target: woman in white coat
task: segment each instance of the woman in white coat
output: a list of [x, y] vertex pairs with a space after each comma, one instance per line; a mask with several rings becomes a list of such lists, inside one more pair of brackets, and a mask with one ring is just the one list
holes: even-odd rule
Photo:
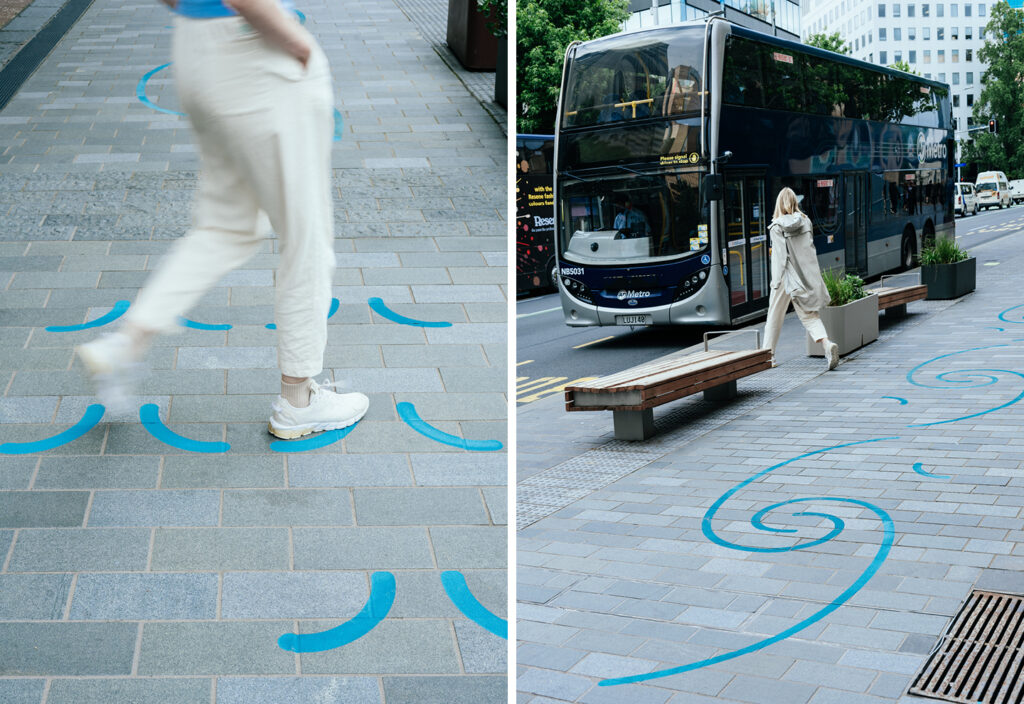
[[838, 346], [829, 339], [819, 311], [830, 302], [830, 298], [822, 277], [813, 240], [811, 220], [800, 210], [796, 195], [792, 189], [785, 187], [778, 194], [772, 221], [769, 225], [771, 244], [771, 289], [763, 347], [771, 350], [773, 359], [784, 317], [791, 301], [799, 319], [813, 340], [822, 344], [829, 371], [837, 366], [839, 358]]

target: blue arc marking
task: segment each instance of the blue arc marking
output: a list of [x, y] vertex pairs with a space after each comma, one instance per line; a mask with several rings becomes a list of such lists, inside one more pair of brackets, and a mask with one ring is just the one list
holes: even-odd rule
[[489, 632], [507, 640], [508, 636], [508, 622], [494, 614], [481, 604], [470, 591], [463, 575], [457, 571], [446, 571], [441, 573], [441, 580], [448, 597], [465, 616]]
[[218, 442], [200, 441], [188, 438], [171, 431], [162, 421], [159, 416], [159, 408], [156, 404], [148, 403], [140, 408], [139, 417], [143, 426], [151, 435], [165, 444], [187, 451], [205, 453], [225, 453], [231, 448], [227, 442]]
[[[185, 113], [160, 107], [151, 101], [146, 94], [146, 86], [153, 75], [166, 68], [172, 65], [170, 62], [159, 66], [151, 70], [142, 76], [139, 81], [136, 89], [137, 97], [140, 102], [150, 108], [160, 112], [177, 116], [187, 116]], [[342, 140], [344, 126], [341, 113], [335, 107], [334, 112], [334, 124], [333, 141], [337, 142]], [[306, 17], [296, 10], [296, 14], [300, 16], [300, 21], [304, 24]]]
[[397, 323], [406, 325], [424, 327], [451, 327], [453, 323], [441, 321], [437, 322], [416, 320], [402, 315], [390, 309], [386, 306], [381, 298], [373, 297], [368, 299], [371, 309], [383, 317]]
[[28, 442], [9, 442], [0, 444], [0, 454], [15, 455], [29, 454], [46, 451], [69, 443], [81, 437], [98, 424], [105, 412], [104, 406], [100, 404], [91, 404], [86, 409], [81, 419], [71, 427], [52, 437], [40, 440]]
[[[999, 373], [1016, 376], [1024, 379], [1024, 374], [1016, 371], [996, 369], [962, 369], [949, 371], [936, 375], [936, 380], [949, 384], [963, 384], [973, 387], [985, 386], [998, 383], [1000, 379], [995, 374]], [[937, 356], [916, 366], [907, 373], [906, 377], [908, 382], [920, 387], [945, 390], [946, 386], [922, 383], [914, 380], [914, 375], [925, 366], [941, 359], [976, 351], [999, 348], [1009, 346], [1002, 344], [968, 349]], [[926, 427], [955, 422], [980, 416], [1009, 407], [1024, 399], [1024, 390], [1013, 399], [1005, 403], [983, 411], [947, 420], [908, 425], [907, 427]], [[955, 378], [956, 375], [963, 375], [964, 378]]]
[[986, 330], [987, 329], [993, 329], [1000, 332], [1005, 331], [1005, 329], [1000, 327], [991, 326], [987, 326]]
[[1024, 308], [1024, 303], [1007, 309], [1003, 311], [998, 315], [998, 319], [1004, 322], [1018, 324], [1024, 323], [1024, 320], [1009, 320], [1006, 316], [1009, 312]]
[[353, 431], [358, 424], [358, 420], [355, 424], [341, 429], [326, 431], [305, 439], [289, 440], [277, 440], [270, 443], [270, 450], [283, 453], [304, 452], [321, 448], [339, 441]]
[[927, 472], [923, 468], [923, 463], [919, 462], [915, 462], [912, 467], [915, 472], [924, 476], [934, 478], [950, 478], [951, 475], [939, 475]]
[[[739, 649], [685, 665], [632, 676], [608, 679], [599, 682], [599, 686], [611, 686], [638, 682], [665, 677], [698, 669], [758, 651], [793, 635], [824, 618], [844, 604], [864, 586], [879, 569], [889, 553], [894, 541], [894, 524], [890, 516], [882, 509], [870, 503], [856, 499], [835, 497], [806, 497], [779, 502], [763, 509], [754, 516], [751, 522], [757, 528], [778, 533], [793, 533], [794, 529], [778, 529], [765, 526], [762, 520], [766, 514], [788, 504], [823, 501], [851, 504], [873, 511], [882, 523], [883, 535], [875, 557], [858, 579], [828, 604], [800, 622], [774, 635]], [[816, 512], [795, 512], [793, 516], [815, 516], [828, 519], [834, 526], [824, 537], [787, 547], [770, 548], [747, 546], [729, 541], [715, 534], [711, 525], [716, 513], [726, 501], [747, 486], [776, 469], [812, 456], [837, 449], [898, 438], [888, 437], [848, 443], [806, 453], [772, 466], [750, 477], [721, 495], [707, 511], [702, 522], [702, 531], [707, 538], [717, 545], [746, 552], [775, 553], [806, 549], [826, 542], [840, 533], [846, 525], [840, 517]]]
[[[340, 301], [336, 297], [332, 297], [329, 312], [328, 310], [327, 319], [329, 320], [338, 310], [340, 306]], [[275, 323], [267, 323], [264, 327], [270, 330], [276, 330], [277, 327]]]
[[483, 441], [464, 439], [440, 430], [420, 419], [413, 404], [406, 402], [399, 402], [396, 406], [400, 418], [415, 431], [437, 442], [472, 451], [494, 451], [501, 450], [503, 445], [500, 441], [492, 440]]
[[388, 572], [374, 572], [371, 576], [371, 586], [369, 598], [361, 611], [350, 620], [334, 628], [319, 633], [305, 634], [286, 633], [279, 637], [278, 646], [283, 650], [299, 653], [320, 652], [337, 648], [352, 642], [366, 635], [386, 617], [394, 601], [396, 590], [395, 576]]
[[304, 25], [306, 21], [306, 17], [305, 14], [298, 10], [294, 10], [294, 12], [298, 19], [300, 23], [300, 24]]
[[48, 326], [44, 328], [47, 332], [73, 332], [102, 326], [110, 323], [122, 316], [128, 309], [130, 305], [129, 301], [125, 300], [117, 300], [110, 311], [92, 321], [80, 324], [60, 326]]
[[145, 74], [138, 82], [136, 91], [138, 99], [145, 105], [150, 108], [163, 113], [179, 116], [187, 116], [184, 113], [163, 108], [152, 102], [146, 95], [146, 86], [151, 77], [160, 71], [170, 66], [172, 63], [166, 63], [155, 68]]
[[224, 331], [232, 329], [232, 324], [211, 324], [194, 321], [183, 317], [179, 317], [179, 322], [182, 326], [194, 329], [206, 331]]
[[885, 399], [889, 399], [896, 400], [901, 404], [899, 405], [905, 405], [909, 402], [905, 399], [900, 397], [888, 396], [884, 396], [881, 398]]

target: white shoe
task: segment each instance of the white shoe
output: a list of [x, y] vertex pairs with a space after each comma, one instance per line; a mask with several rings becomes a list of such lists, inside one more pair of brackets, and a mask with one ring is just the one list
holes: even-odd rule
[[827, 362], [827, 367], [829, 371], [834, 370], [837, 366], [839, 362], [839, 353], [838, 346], [836, 343], [826, 340], [825, 347], [825, 355]]
[[130, 338], [123, 333], [113, 332], [104, 334], [92, 341], [75, 347], [75, 352], [82, 360], [93, 383], [96, 395], [107, 411], [113, 415], [121, 415], [132, 411], [135, 384], [141, 374], [141, 366], [134, 357]]
[[333, 384], [320, 385], [315, 381], [311, 381], [309, 406], [298, 409], [281, 396], [272, 404], [273, 413], [269, 422], [268, 429], [271, 434], [281, 439], [294, 439], [316, 432], [346, 428], [358, 422], [368, 410], [369, 400], [367, 396], [358, 392], [342, 394], [329, 390]]

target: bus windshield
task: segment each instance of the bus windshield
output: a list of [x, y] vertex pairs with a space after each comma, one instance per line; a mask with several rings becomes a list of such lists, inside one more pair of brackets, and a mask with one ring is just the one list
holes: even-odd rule
[[708, 231], [701, 214], [700, 173], [692, 172], [648, 174], [562, 182], [560, 193], [562, 219], [559, 242], [561, 258], [584, 265], [643, 263], [680, 258], [704, 250], [708, 245]]
[[615, 49], [601, 49], [605, 44], [599, 40], [578, 50], [572, 61], [567, 84], [562, 127], [569, 128], [659, 116], [676, 115], [700, 111], [701, 73], [703, 64], [704, 29], [702, 25], [639, 33], [635, 38], [615, 37]]

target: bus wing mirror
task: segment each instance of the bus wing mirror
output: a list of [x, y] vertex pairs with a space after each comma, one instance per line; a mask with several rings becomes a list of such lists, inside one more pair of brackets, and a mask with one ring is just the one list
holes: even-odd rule
[[720, 174], [707, 174], [703, 176], [703, 188], [705, 195], [705, 200], [709, 202], [721, 200], [724, 194], [724, 175]]

